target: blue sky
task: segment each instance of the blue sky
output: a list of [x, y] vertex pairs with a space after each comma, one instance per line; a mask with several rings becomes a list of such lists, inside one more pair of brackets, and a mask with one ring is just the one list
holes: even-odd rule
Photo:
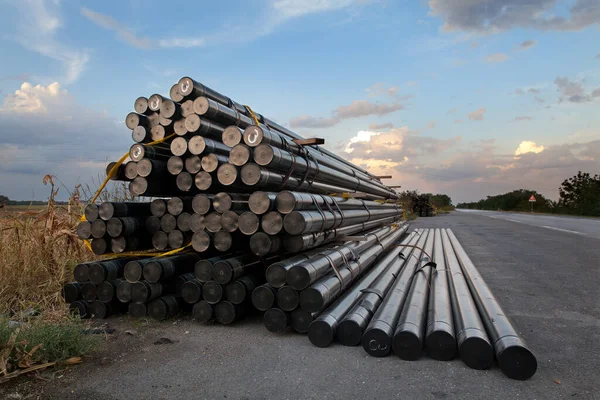
[[107, 161], [119, 157], [131, 144], [130, 133], [122, 122], [138, 95], [167, 94], [171, 85], [186, 74], [307, 136], [324, 137], [329, 148], [377, 173], [394, 175], [392, 183], [423, 191], [446, 192], [459, 202], [524, 187], [535, 189], [556, 200], [559, 183], [579, 170], [600, 173], [600, 2], [593, 0], [530, 0], [526, 6], [515, 0], [433, 0], [427, 1], [355, 0], [270, 0], [211, 2], [98, 1], [0, 1], [0, 51], [5, 61], [0, 64], [0, 154], [2, 158], [0, 192], [14, 199], [44, 199], [49, 191], [41, 184], [44, 173], [56, 174], [64, 184], [60, 197], [78, 183], [93, 183]]

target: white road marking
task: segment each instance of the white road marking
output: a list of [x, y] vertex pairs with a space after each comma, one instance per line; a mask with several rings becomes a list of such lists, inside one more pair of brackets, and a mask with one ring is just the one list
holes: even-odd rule
[[561, 231], [571, 233], [582, 235], [585, 235], [585, 233], [580, 232], [576, 231], [559, 228], [548, 226], [541, 226], [548, 229], [549, 229]]
[[524, 222], [512, 219], [507, 219], [505, 220], [517, 223], [522, 223]]

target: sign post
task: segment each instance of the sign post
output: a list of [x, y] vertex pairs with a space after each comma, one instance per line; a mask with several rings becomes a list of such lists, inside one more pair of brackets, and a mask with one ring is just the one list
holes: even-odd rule
[[531, 205], [531, 211], [533, 214], [533, 204], [537, 201], [534, 195], [532, 194], [530, 198], [529, 197], [529, 201]]

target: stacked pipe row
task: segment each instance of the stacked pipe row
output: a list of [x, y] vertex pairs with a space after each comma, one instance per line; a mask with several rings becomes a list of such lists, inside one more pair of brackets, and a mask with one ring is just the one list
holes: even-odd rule
[[[263, 317], [268, 331], [279, 332], [291, 325], [296, 332], [307, 332], [312, 345], [326, 348], [336, 340], [347, 347], [361, 345], [368, 354], [378, 358], [393, 353], [403, 360], [418, 360], [425, 351], [433, 359], [447, 361], [459, 356], [467, 366], [476, 369], [486, 369], [491, 367], [496, 359], [502, 371], [510, 378], [524, 380], [534, 376], [538, 362], [509, 320], [491, 291], [451, 230], [416, 230], [395, 246], [390, 244], [397, 240], [396, 234], [383, 228], [372, 231], [367, 240], [309, 255], [297, 257], [271, 265], [267, 270], [266, 278], [273, 298], [269, 304], [273, 307]], [[346, 258], [353, 250], [361, 253], [361, 263], [369, 271], [364, 273], [351, 261]], [[337, 267], [337, 274], [329, 272], [328, 263]]]
[[[136, 142], [129, 150], [130, 162], [120, 167], [113, 179], [130, 181], [129, 188], [133, 195], [158, 196], [175, 196], [209, 191], [215, 193], [226, 189], [231, 192], [250, 193], [258, 189], [276, 191], [286, 189], [324, 194], [348, 192], [359, 192], [371, 199], [398, 199], [396, 192], [385, 185], [374, 175], [317, 145], [303, 145], [297, 141], [303, 139], [290, 130], [188, 77], [183, 77], [171, 89], [169, 99], [158, 94], [138, 98], [134, 104], [135, 111], [126, 116], [126, 126], [132, 130], [132, 138]], [[165, 140], [157, 145], [151, 142]]]

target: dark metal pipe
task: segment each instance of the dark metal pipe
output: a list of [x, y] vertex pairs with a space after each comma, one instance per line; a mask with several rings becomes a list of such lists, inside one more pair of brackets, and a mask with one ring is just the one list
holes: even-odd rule
[[262, 216], [261, 221], [261, 227], [264, 232], [270, 235], [276, 235], [281, 232], [282, 232], [283, 228], [283, 216], [279, 212], [275, 211], [270, 211]]
[[155, 249], [161, 251], [167, 249], [168, 245], [168, 234], [163, 231], [158, 231], [153, 234], [152, 239], [152, 244], [154, 248]]
[[276, 302], [278, 307], [284, 311], [290, 312], [294, 310], [299, 307], [300, 303], [300, 295], [298, 291], [289, 286], [284, 286], [279, 288], [276, 295]]
[[263, 232], [257, 232], [250, 237], [249, 245], [251, 253], [261, 257], [273, 253], [277, 252], [281, 249], [282, 245], [282, 241], [280, 236], [272, 236], [267, 234]]
[[134, 202], [104, 202], [99, 207], [99, 216], [102, 220], [107, 221], [112, 218], [117, 217], [128, 217], [147, 216], [150, 212], [150, 203]]
[[125, 164], [124, 165], [124, 171], [125, 175], [129, 181], [133, 180], [134, 179], [138, 176], [137, 173], [137, 162], [133, 161], [130, 161]]
[[203, 231], [193, 233], [195, 234], [192, 237], [192, 248], [196, 251], [201, 253], [207, 251], [210, 246], [211, 242], [211, 236], [207, 232]]
[[168, 100], [170, 99], [166, 98], [159, 94], [154, 94], [149, 97], [147, 106], [151, 111], [156, 112], [160, 111], [161, 106], [163, 102]]
[[168, 295], [154, 300], [152, 302], [148, 303], [147, 310], [149, 316], [156, 320], [162, 321], [171, 318], [175, 316], [180, 312], [181, 308], [180, 300], [174, 296]]
[[185, 118], [185, 127], [188, 132], [193, 135], [199, 135], [203, 137], [210, 137], [216, 140], [220, 141], [222, 137], [225, 127], [221, 125], [201, 117], [196, 114], [191, 114]]
[[192, 203], [194, 198], [190, 197], [173, 197], [167, 201], [167, 209], [168, 213], [174, 216], [178, 216], [183, 212], [192, 212], [193, 210]]
[[384, 203], [372, 201], [348, 198], [334, 197], [330, 196], [299, 192], [287, 191], [282, 191], [277, 194], [276, 201], [276, 207], [279, 212], [283, 214], [288, 214], [293, 211], [314, 210], [318, 207], [322, 209], [327, 209], [331, 208], [335, 210], [339, 208], [343, 210], [352, 209], [361, 209], [368, 208], [369, 210], [380, 209], [391, 209], [398, 208], [398, 205], [391, 203]]
[[128, 304], [128, 312], [132, 318], [143, 318], [147, 316], [148, 315], [147, 304], [143, 303], [136, 303], [132, 302]]
[[205, 154], [216, 153], [228, 156], [231, 149], [220, 142], [215, 140], [201, 136], [194, 136], [188, 140], [187, 145], [188, 150], [191, 154], [196, 155]]
[[258, 217], [255, 213], [251, 212], [244, 212], [239, 216], [238, 221], [239, 228], [240, 232], [247, 236], [252, 235], [257, 232], [260, 225], [260, 221]]
[[428, 235], [421, 261], [423, 262], [428, 261], [415, 274], [401, 314], [392, 339], [392, 348], [395, 354], [404, 360], [415, 361], [422, 355], [427, 319], [427, 309], [429, 294], [431, 271], [434, 267], [433, 260], [429, 257], [433, 254], [435, 230], [428, 230]]
[[257, 215], [262, 215], [270, 211], [275, 209], [275, 202], [277, 193], [272, 193], [260, 191], [254, 191], [250, 196], [248, 200], [248, 206], [251, 212]]
[[239, 319], [244, 315], [245, 307], [241, 304], [234, 304], [228, 301], [222, 301], [217, 303], [214, 310], [215, 319], [220, 323], [225, 325], [230, 324]]
[[156, 258], [152, 261], [145, 264], [143, 268], [143, 275], [144, 279], [151, 283], [153, 283], [181, 274], [193, 272], [195, 264], [199, 261], [200, 257], [194, 253], [187, 253], [166, 257]]
[[194, 304], [192, 311], [192, 316], [195, 321], [202, 323], [206, 323], [213, 319], [214, 313], [214, 306], [203, 300], [201, 300]]
[[246, 211], [248, 208], [248, 200], [250, 196], [249, 194], [238, 194], [232, 193], [220, 192], [215, 195], [213, 202], [213, 208], [219, 213], [223, 213], [230, 210], [239, 211], [241, 210]]
[[203, 289], [203, 293], [202, 293], [204, 301], [210, 304], [216, 304], [222, 300], [224, 292], [223, 286], [215, 281], [209, 281], [203, 284]]
[[97, 204], [92, 203], [87, 205], [84, 209], [84, 213], [85, 219], [91, 223], [97, 219], [98, 219], [98, 213], [99, 213]]
[[452, 304], [450, 299], [448, 271], [446, 265], [442, 240], [442, 235], [440, 229], [435, 229], [435, 239], [433, 255], [433, 260], [436, 264], [436, 267], [432, 274], [427, 320], [425, 344], [426, 349], [430, 357], [437, 360], [448, 361], [453, 359], [457, 353], [457, 340], [455, 334], [455, 329], [452, 311]]
[[450, 229], [446, 229], [447, 234], [455, 253], [480, 315], [494, 345], [494, 350], [501, 370], [511, 379], [526, 380], [532, 377], [537, 369], [537, 360], [510, 321], [494, 295], [454, 234]]
[[393, 216], [399, 217], [402, 214], [400, 210], [394, 208], [392, 209], [382, 209], [370, 210], [366, 209], [334, 211], [294, 211], [286, 215], [284, 219], [284, 228], [287, 233], [291, 235], [299, 235], [352, 225]]
[[89, 221], [85, 220], [80, 222], [77, 227], [77, 235], [80, 239], [84, 240], [89, 239], [92, 237], [91, 227], [92, 225]]
[[210, 211], [214, 197], [214, 195], [200, 194], [193, 197], [192, 204], [192, 208], [194, 213], [204, 215]]
[[182, 232], [187, 232], [191, 231], [190, 222], [191, 218], [190, 214], [186, 212], [182, 212], [177, 218], [177, 228]]
[[81, 293], [82, 299], [88, 302], [94, 301], [97, 297], [97, 285], [91, 282], [86, 282], [82, 284], [81, 289]]
[[230, 283], [226, 285], [225, 290], [225, 296], [227, 300], [233, 304], [241, 304], [250, 298], [252, 292], [261, 282], [257, 276], [258, 275], [247, 275], [241, 277], [235, 281]]
[[373, 316], [362, 337], [362, 345], [366, 352], [372, 356], [381, 357], [386, 356], [392, 351], [392, 337], [402, 310], [404, 306], [408, 291], [412, 282], [415, 271], [429, 262], [428, 259], [422, 261], [422, 249], [427, 238], [427, 234], [420, 234], [417, 245], [392, 287]]
[[116, 288], [116, 296], [119, 301], [123, 303], [127, 303], [131, 302], [131, 292], [132, 284], [126, 280], [122, 279], [118, 284]]
[[168, 244], [171, 249], [178, 249], [183, 247], [190, 243], [192, 235], [181, 231], [177, 229], [168, 234]]
[[310, 312], [319, 312], [323, 310], [330, 304], [342, 293], [346, 290], [362, 275], [371, 268], [378, 256], [392, 247], [399, 238], [404, 234], [404, 230], [396, 228], [393, 232], [366, 250], [360, 253], [360, 260], [349, 261], [343, 268], [339, 269], [339, 277], [333, 273], [325, 276], [301, 292], [300, 297], [300, 303], [303, 308]]
[[163, 161], [154, 160], [150, 159], [143, 159], [138, 162], [136, 167], [137, 171], [137, 175], [143, 177], [147, 177], [152, 176], [153, 179], [161, 178], [166, 177], [168, 170], [167, 163]]
[[[413, 247], [402, 247], [406, 245], [413, 246], [417, 244], [419, 236], [413, 233], [402, 241], [398, 248], [390, 250], [386, 257], [379, 262], [378, 266], [384, 264], [388, 266], [366, 287], [365, 283], [359, 284], [362, 288], [354, 305], [340, 321], [336, 331], [336, 335], [341, 344], [348, 346], [355, 346], [360, 344], [363, 334], [369, 323], [373, 315], [396, 280], [402, 268], [410, 262], [410, 257], [413, 251]], [[350, 290], [358, 290], [353, 288]]]
[[62, 294], [65, 302], [69, 303], [73, 303], [81, 298], [81, 285], [77, 282], [72, 282], [64, 285], [63, 287]]
[[445, 253], [445, 257], [446, 267], [449, 272], [449, 286], [453, 312], [456, 336], [458, 340], [458, 351], [461, 358], [465, 364], [471, 368], [478, 369], [486, 369], [492, 367], [494, 356], [494, 352], [476, 305], [471, 293], [447, 232], [442, 230], [442, 240]]
[[201, 232], [205, 230], [206, 226], [205, 220], [205, 216], [203, 215], [194, 213], [190, 216], [189, 225], [191, 231], [195, 233]]
[[136, 113], [141, 114], [148, 115], [154, 111], [156, 110], [153, 110], [149, 109], [148, 99], [145, 97], [139, 97], [135, 100], [134, 105], [134, 109]]
[[[291, 268], [288, 272], [286, 278], [287, 283], [293, 288], [297, 290], [302, 290], [314, 283], [324, 276], [332, 272], [332, 265], [337, 268], [343, 266], [349, 260], [354, 260], [357, 256], [365, 251], [376, 243], [380, 242], [386, 237], [392, 234], [396, 229], [390, 226], [386, 226], [371, 232], [365, 235], [366, 240], [351, 242], [344, 245], [325, 250], [306, 261], [298, 264]], [[402, 235], [406, 231], [407, 226], [403, 226], [401, 230]]]
[[230, 233], [237, 231], [239, 226], [238, 222], [239, 220], [239, 214], [234, 211], [225, 211], [221, 216], [221, 225], [223, 230]]
[[122, 279], [124, 278], [120, 278], [113, 281], [107, 281], [100, 283], [97, 287], [97, 299], [105, 303], [108, 303], [116, 299], [117, 290], [118, 284], [126, 280]]
[[274, 306], [275, 302], [276, 290], [268, 284], [264, 284], [255, 288], [252, 293], [251, 298], [252, 303], [255, 308], [260, 311], [266, 311], [270, 309]]
[[164, 199], [154, 199], [150, 204], [150, 211], [153, 216], [161, 218], [166, 213], [167, 209], [167, 201]]
[[87, 302], [79, 300], [74, 302], [69, 305], [69, 310], [71, 314], [76, 314], [79, 318], [84, 319], [90, 318], [89, 307]]
[[319, 315], [319, 313], [311, 313], [301, 308], [297, 308], [297, 309], [291, 312], [292, 326], [295, 332], [302, 333], [307, 333], [311, 324]]
[[167, 233], [171, 232], [176, 229], [177, 226], [176, 217], [170, 214], [166, 214], [161, 217], [161, 230]]
[[145, 158], [157, 160], [162, 160], [166, 161], [172, 154], [169, 145], [160, 144], [152, 146], [148, 146], [138, 143], [134, 143], [130, 148], [129, 155], [132, 161], [138, 162]]
[[278, 308], [271, 308], [265, 312], [263, 318], [263, 322], [268, 331], [275, 333], [281, 333], [288, 327], [292, 324], [291, 316], [289, 312], [286, 312]]
[[144, 219], [132, 217], [125, 217], [117, 218], [113, 217], [107, 221], [106, 226], [106, 230], [109, 236], [115, 238], [121, 236], [129, 236], [144, 229], [145, 225]]
[[223, 155], [218, 154], [214, 154], [210, 153], [212, 154], [207, 154], [202, 157], [201, 162], [201, 166], [203, 170], [210, 173], [216, 171], [220, 166], [229, 162], [229, 158]]

